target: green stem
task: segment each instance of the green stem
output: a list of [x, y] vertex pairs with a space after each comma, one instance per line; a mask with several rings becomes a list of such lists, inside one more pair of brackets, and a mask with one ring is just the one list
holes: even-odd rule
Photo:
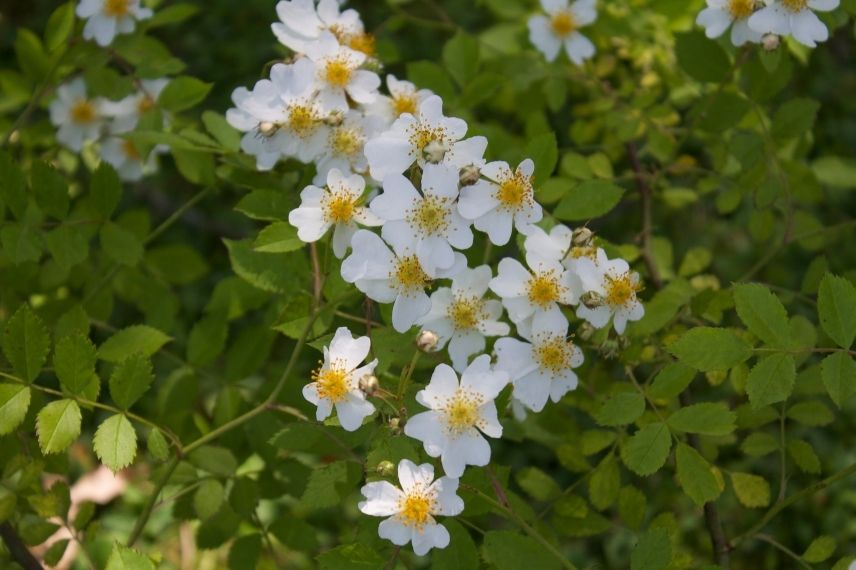
[[166, 464], [164, 472], [160, 479], [157, 483], [142, 512], [138, 518], [132, 531], [126, 543], [127, 547], [132, 547], [140, 537], [144, 529], [146, 523], [150, 517], [158, 497], [176, 468], [180, 460], [180, 456], [176, 455]]
[[66, 46], [66, 50], [54, 63], [48, 71], [39, 87], [34, 91], [25, 108], [15, 121], [0, 143], [0, 148], [5, 147], [9, 142], [12, 136], [29, 118], [31, 114], [35, 111], [51, 84], [52, 77], [64, 60], [68, 51], [68, 46]]
[[405, 394], [408, 385], [419, 359], [420, 359], [422, 352], [421, 350], [417, 349], [407, 367], [402, 372], [399, 382], [397, 393], [397, 398], [400, 402]]
[[805, 562], [800, 556], [777, 541], [770, 536], [763, 534], [756, 534], [753, 538], [767, 543], [773, 546], [797, 562], [801, 566], [810, 570], [812, 570], [812, 566]]

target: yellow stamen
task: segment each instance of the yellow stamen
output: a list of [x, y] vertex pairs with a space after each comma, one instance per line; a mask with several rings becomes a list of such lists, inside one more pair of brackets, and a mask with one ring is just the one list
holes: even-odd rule
[[447, 316], [452, 323], [456, 330], [470, 330], [475, 329], [484, 318], [484, 302], [480, 299], [473, 297], [458, 297], [449, 306], [447, 310]]
[[312, 380], [317, 383], [317, 390], [320, 397], [329, 400], [334, 403], [338, 403], [344, 401], [349, 391], [350, 374], [342, 366], [334, 362], [326, 369], [322, 367], [312, 373]]
[[431, 283], [431, 279], [424, 271], [418, 259], [415, 255], [409, 255], [398, 259], [391, 278], [406, 292], [420, 291], [425, 289]]
[[452, 434], [459, 435], [482, 423], [478, 412], [479, 408], [482, 403], [482, 397], [478, 394], [469, 392], [463, 389], [458, 389], [456, 393], [445, 406], [444, 411], [447, 428]]
[[623, 306], [635, 300], [638, 288], [638, 284], [634, 281], [630, 272], [627, 272], [619, 276], [605, 275], [606, 285], [606, 300], [609, 305], [614, 306]]
[[428, 128], [418, 124], [410, 133], [410, 141], [420, 154], [429, 144], [435, 142], [442, 144], [448, 143], [444, 128]]
[[363, 148], [363, 138], [358, 130], [352, 128], [340, 127], [332, 131], [330, 137], [330, 147], [337, 155], [350, 156], [356, 154]]
[[127, 158], [136, 161], [141, 161], [141, 154], [135, 146], [130, 140], [125, 139], [122, 143], [122, 149]]
[[348, 37], [347, 42], [348, 47], [352, 49], [363, 53], [370, 57], [374, 56], [375, 52], [375, 37], [369, 33], [363, 33], [359, 34], [355, 34]]
[[574, 246], [569, 253], [569, 257], [576, 259], [586, 257], [596, 262], [597, 254], [597, 248], [593, 246]]
[[450, 223], [450, 213], [449, 198], [426, 195], [415, 208], [408, 213], [408, 221], [414, 226], [426, 234], [431, 235], [436, 235], [441, 233], [447, 229]]
[[789, 11], [794, 12], [799, 12], [803, 10], [807, 7], [808, 0], [781, 0], [781, 2]]
[[527, 284], [527, 294], [530, 302], [544, 309], [548, 308], [550, 304], [558, 301], [566, 289], [559, 281], [559, 277], [554, 269], [545, 272], [539, 273], [532, 277]]
[[126, 16], [130, 11], [131, 0], [106, 0], [103, 6], [103, 12], [106, 16], [114, 18], [120, 18]]
[[152, 109], [155, 105], [155, 101], [150, 96], [146, 95], [141, 98], [138, 104], [138, 113], [143, 114]]
[[84, 99], [80, 99], [73, 103], [70, 110], [70, 115], [73, 122], [79, 124], [89, 124], [93, 122], [97, 119], [97, 114], [94, 106], [88, 101]]
[[351, 222], [356, 212], [356, 205], [357, 199], [349, 193], [342, 191], [337, 192], [331, 192], [330, 196], [322, 202], [322, 211], [326, 222], [335, 224]]
[[335, 87], [343, 88], [350, 82], [353, 70], [346, 59], [334, 59], [327, 62], [324, 69], [324, 78], [326, 82]]
[[412, 115], [416, 115], [418, 110], [417, 101], [417, 97], [415, 93], [404, 93], [392, 97], [392, 104], [395, 115], [399, 116], [405, 113], [408, 113]]
[[560, 337], [553, 337], [540, 343], [536, 341], [533, 347], [534, 358], [541, 368], [549, 371], [554, 374], [561, 372], [571, 367], [571, 358], [573, 355], [573, 344]]
[[433, 500], [421, 494], [411, 494], [405, 498], [399, 514], [404, 525], [419, 528], [423, 527], [430, 520], [430, 514], [433, 509]]
[[531, 202], [533, 193], [531, 177], [525, 175], [518, 171], [508, 175], [501, 180], [495, 193], [495, 197], [500, 203], [500, 207], [509, 211], [516, 211], [520, 209], [527, 203]]
[[315, 110], [312, 106], [304, 104], [294, 104], [289, 109], [288, 127], [300, 137], [304, 138], [313, 133], [318, 126], [320, 120]]
[[565, 38], [579, 28], [572, 13], [567, 10], [563, 10], [554, 14], [551, 19], [550, 25], [554, 34], [560, 38]]

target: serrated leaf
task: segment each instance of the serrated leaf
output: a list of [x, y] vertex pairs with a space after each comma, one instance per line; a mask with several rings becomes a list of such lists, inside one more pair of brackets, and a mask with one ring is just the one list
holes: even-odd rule
[[53, 357], [54, 369], [62, 387], [72, 395], [81, 395], [86, 387], [90, 384], [95, 373], [96, 357], [96, 349], [94, 345], [88, 338], [78, 335], [62, 337], [57, 343]]
[[668, 458], [671, 448], [671, 436], [668, 426], [661, 422], [655, 422], [645, 426], [636, 432], [621, 449], [621, 457], [626, 466], [632, 471], [641, 476], [648, 476], [658, 471], [665, 463]]
[[595, 415], [595, 419], [598, 424], [604, 426], [618, 426], [630, 424], [638, 419], [643, 413], [645, 409], [645, 402], [644, 397], [635, 392], [622, 392], [612, 397], [605, 402]]
[[0, 436], [10, 433], [21, 424], [25, 418], [31, 401], [31, 389], [27, 386], [16, 384], [0, 384]]
[[820, 106], [819, 102], [805, 98], [793, 98], [784, 103], [776, 112], [772, 121], [770, 131], [772, 136], [777, 139], [785, 139], [799, 136], [810, 130], [814, 125], [815, 119]]
[[350, 544], [336, 547], [321, 554], [317, 557], [319, 565], [322, 570], [376, 570], [383, 567], [386, 562], [377, 552], [368, 546], [363, 544]]
[[663, 570], [668, 567], [672, 557], [671, 541], [668, 531], [664, 528], [652, 528], [642, 535], [631, 553], [631, 562], [630, 566], [631, 570]]
[[759, 508], [768, 506], [770, 502], [770, 487], [768, 482], [761, 477], [752, 474], [732, 472], [730, 475], [735, 492], [740, 503], [749, 508]]
[[114, 546], [106, 565], [105, 570], [155, 570], [156, 568], [150, 558], [134, 550], [116, 543]]
[[813, 400], [809, 401], [800, 402], [789, 407], [787, 411], [787, 417], [804, 425], [817, 427], [827, 425], [833, 422], [835, 418], [832, 412], [826, 405], [819, 401]]
[[603, 510], [609, 507], [615, 502], [618, 497], [620, 486], [620, 475], [617, 462], [614, 455], [610, 454], [605, 457], [593, 472], [589, 480], [589, 497], [593, 505], [599, 510]]
[[289, 223], [285, 222], [276, 222], [266, 227], [260, 232], [253, 243], [253, 250], [258, 252], [275, 253], [285, 253], [303, 248], [305, 244], [297, 236], [297, 229]]
[[675, 52], [677, 56], [679, 66], [690, 76], [702, 82], [718, 82], [723, 80], [729, 72], [730, 64], [727, 55], [719, 44], [707, 38], [700, 32], [694, 31], [675, 35]]
[[683, 443], [678, 443], [676, 454], [677, 473], [680, 483], [685, 492], [693, 501], [696, 505], [701, 506], [707, 502], [714, 500], [720, 495], [721, 489], [716, 477], [709, 463], [693, 448]]
[[477, 548], [469, 532], [460, 524], [452, 519], [448, 518], [441, 523], [447, 528], [450, 535], [450, 543], [448, 547], [433, 551], [431, 557], [432, 562], [431, 570], [475, 570], [479, 568], [479, 557]]
[[89, 192], [89, 206], [93, 213], [104, 220], [108, 220], [112, 215], [118, 205], [122, 195], [122, 189], [121, 182], [114, 168], [105, 161], [102, 161], [98, 168], [94, 172], [90, 181]]
[[3, 337], [3, 352], [17, 374], [27, 382], [32, 382], [38, 375], [45, 361], [50, 345], [50, 337], [46, 328], [39, 317], [27, 305], [23, 304], [7, 322]]
[[849, 355], [843, 352], [838, 352], [825, 357], [821, 365], [821, 377], [824, 385], [830, 397], [840, 409], [856, 391], [856, 361]]
[[124, 414], [115, 414], [100, 424], [96, 431], [93, 442], [95, 452], [103, 464], [115, 472], [120, 470], [131, 464], [136, 456], [137, 444], [137, 437], [134, 427]]
[[804, 472], [812, 474], [819, 474], [821, 471], [821, 465], [818, 457], [812, 446], [808, 442], [801, 440], [792, 440], [788, 442], [787, 449], [789, 454], [799, 468]]
[[67, 216], [69, 207], [68, 186], [65, 179], [51, 166], [41, 161], [35, 161], [31, 168], [31, 186], [36, 202], [45, 213], [60, 221]]
[[256, 568], [257, 562], [261, 552], [262, 544], [261, 534], [255, 533], [238, 537], [232, 544], [229, 550], [228, 561], [228, 566], [229, 570], [243, 570]]
[[140, 354], [134, 354], [121, 362], [114, 370], [109, 380], [110, 393], [113, 400], [120, 409], [127, 410], [147, 391], [154, 379], [152, 365], [148, 358]]
[[214, 516], [220, 509], [225, 497], [225, 491], [223, 485], [215, 479], [205, 479], [199, 486], [194, 493], [193, 500], [195, 510], [199, 518], [203, 520]]
[[213, 86], [213, 84], [204, 82], [193, 77], [185, 76], [180, 76], [170, 80], [158, 97], [158, 105], [167, 111], [178, 112], [191, 108], [205, 99]]
[[777, 439], [768, 433], [761, 433], [757, 432], [749, 435], [741, 445], [741, 450], [748, 455], [752, 457], [761, 457], [773, 452], [779, 448], [779, 444]]
[[820, 283], [818, 298], [818, 311], [821, 325], [825, 333], [839, 346], [846, 349], [850, 348], [856, 336], [856, 287], [847, 279], [830, 274], [826, 274]]
[[745, 284], [735, 286], [734, 291], [735, 306], [739, 317], [751, 332], [768, 345], [779, 348], [787, 348], [790, 343], [788, 320], [787, 312], [778, 297], [765, 286], [757, 284]]
[[344, 461], [338, 461], [317, 469], [313, 470], [310, 477], [301, 501], [305, 506], [315, 509], [328, 508], [339, 504], [341, 497], [339, 488], [349, 482], [348, 463]]
[[668, 350], [683, 363], [703, 372], [718, 370], [726, 370], [748, 359], [752, 354], [751, 347], [733, 332], [727, 329], [708, 327], [698, 327], [689, 330], [677, 341], [668, 346]]
[[540, 570], [554, 570], [560, 567], [558, 561], [533, 539], [511, 531], [490, 531], [485, 534], [483, 546], [485, 557], [498, 570], [519, 570], [523, 568], [536, 568]]
[[224, 239], [233, 269], [237, 275], [255, 287], [265, 291], [277, 293], [290, 293], [302, 288], [304, 275], [300, 267], [302, 260], [294, 254], [286, 259], [285, 254], [265, 253], [254, 251], [249, 240], [236, 241]]
[[790, 395], [793, 389], [796, 377], [794, 357], [790, 354], [776, 353], [759, 360], [750, 372], [746, 384], [746, 390], [753, 408], [757, 409], [770, 404], [786, 400]]
[[[67, 41], [74, 28], [74, 2], [66, 2], [55, 9], [48, 20], [45, 30], [44, 37], [45, 46], [48, 51], [52, 51], [59, 47]], [[53, 566], [57, 564], [49, 564]]]
[[687, 388], [697, 374], [696, 370], [679, 362], [675, 362], [667, 365], [656, 375], [648, 391], [648, 395], [654, 399], [670, 399], [677, 396]]
[[161, 347], [172, 339], [158, 329], [145, 325], [135, 325], [118, 331], [98, 348], [98, 358], [111, 362], [119, 362], [132, 355], [139, 354], [146, 356], [150, 356], [157, 352]]
[[699, 403], [681, 408], [671, 415], [667, 420], [668, 425], [675, 431], [708, 435], [727, 435], [735, 430], [736, 413], [728, 409], [725, 404], [715, 403]]
[[627, 526], [632, 529], [636, 529], [640, 527], [644, 521], [647, 502], [645, 494], [637, 488], [628, 485], [622, 488], [619, 495], [619, 503], [618, 508], [620, 516]]
[[165, 460], [169, 455], [169, 445], [160, 430], [156, 428], [152, 428], [147, 437], [147, 441], [146, 445], [149, 451], [154, 458], [161, 461]]
[[610, 182], [599, 180], [590, 180], [583, 182], [568, 190], [555, 209], [554, 214], [558, 219], [568, 221], [585, 221], [605, 215], [618, 205], [624, 193], [624, 189]]
[[47, 404], [37, 415], [36, 426], [39, 444], [42, 451], [46, 455], [63, 451], [80, 435], [81, 423], [81, 410], [74, 400], [64, 399]]

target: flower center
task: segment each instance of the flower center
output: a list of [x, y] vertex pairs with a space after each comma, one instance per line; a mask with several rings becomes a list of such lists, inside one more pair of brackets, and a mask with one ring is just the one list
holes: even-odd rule
[[122, 149], [127, 158], [136, 161], [141, 161], [141, 156], [138, 150], [134, 144], [129, 140], [125, 139], [122, 143]]
[[596, 260], [597, 254], [597, 248], [593, 246], [574, 246], [569, 253], [569, 257], [575, 259], [579, 259], [583, 257], [586, 257], [593, 260]]
[[363, 139], [360, 132], [356, 129], [341, 127], [332, 131], [330, 139], [330, 147], [337, 155], [350, 156], [356, 154], [362, 149], [363, 143]]
[[416, 149], [419, 154], [427, 147], [433, 143], [436, 143], [443, 146], [447, 143], [445, 130], [441, 127], [433, 128], [419, 124], [410, 135], [410, 142]]
[[408, 217], [409, 223], [417, 228], [427, 235], [436, 235], [441, 233], [447, 229], [449, 225], [450, 210], [449, 205], [450, 199], [445, 197], [440, 197], [429, 195], [422, 198], [416, 207], [409, 212]]
[[447, 427], [450, 432], [455, 435], [459, 435], [471, 429], [480, 422], [480, 418], [478, 410], [482, 402], [482, 397], [478, 394], [471, 393], [462, 389], [458, 389], [456, 393], [448, 403], [444, 410]]
[[431, 283], [431, 279], [424, 271], [418, 259], [415, 255], [410, 255], [398, 258], [392, 277], [405, 292], [423, 290]]
[[344, 88], [351, 80], [352, 70], [347, 60], [339, 58], [331, 60], [326, 63], [324, 70], [324, 78], [329, 84], [335, 87]]
[[126, 15], [130, 12], [130, 8], [131, 0], [106, 0], [103, 6], [103, 13], [109, 17], [116, 18], [120, 18]]
[[145, 94], [140, 100], [138, 104], [138, 113], [143, 114], [150, 110], [155, 106], [155, 102], [153, 98]]
[[755, 0], [729, 0], [727, 8], [733, 20], [742, 20], [748, 18], [754, 11], [754, 6]]
[[476, 328], [483, 318], [483, 301], [475, 297], [461, 297], [455, 299], [449, 306], [447, 310], [447, 316], [453, 324], [456, 330], [471, 330]]
[[803, 10], [807, 7], [808, 0], [781, 0], [781, 2], [789, 11], [794, 12], [799, 12]]
[[533, 354], [534, 358], [541, 368], [556, 374], [571, 367], [572, 347], [574, 346], [569, 342], [565, 341], [562, 337], [554, 336], [541, 343], [536, 343], [533, 347]]
[[609, 305], [616, 306], [620, 306], [625, 305], [635, 299], [635, 294], [637, 290], [637, 286], [633, 281], [629, 272], [619, 276], [605, 275], [606, 285], [606, 300]]
[[363, 53], [370, 57], [375, 55], [375, 37], [369, 33], [362, 33], [349, 36], [346, 43], [352, 49]]
[[332, 363], [330, 368], [326, 369], [322, 367], [312, 373], [312, 378], [317, 384], [318, 393], [321, 398], [330, 400], [331, 402], [336, 403], [344, 401], [349, 391], [349, 384], [350, 376], [346, 370], [340, 365]]
[[399, 116], [405, 113], [408, 113], [415, 116], [418, 110], [417, 105], [417, 97], [415, 93], [403, 93], [392, 97], [392, 104], [395, 115]]
[[500, 203], [500, 207], [506, 210], [513, 211], [519, 210], [526, 203], [531, 201], [532, 191], [531, 177], [515, 172], [499, 182], [495, 197]]
[[356, 206], [356, 199], [348, 193], [344, 192], [333, 192], [329, 198], [322, 203], [322, 211], [326, 222], [337, 224], [350, 222], [355, 214]]
[[539, 273], [531, 278], [528, 283], [527, 290], [529, 301], [540, 308], [545, 309], [552, 303], [557, 302], [566, 288], [560, 284], [556, 270], [550, 270], [545, 272]]
[[82, 99], [74, 102], [70, 111], [71, 118], [74, 123], [83, 124], [88, 124], [94, 122], [96, 119], [96, 112], [94, 106], [87, 100]]
[[319, 121], [317, 114], [313, 106], [303, 104], [294, 104], [289, 109], [289, 114], [288, 125], [290, 129], [300, 137], [304, 138], [312, 133], [317, 128]]
[[554, 14], [551, 19], [550, 26], [555, 35], [561, 38], [565, 38], [575, 31], [578, 27], [578, 26], [572, 13], [567, 10], [563, 10]]
[[429, 521], [431, 513], [434, 508], [435, 501], [433, 497], [424, 495], [419, 490], [408, 495], [403, 499], [403, 503], [400, 507], [399, 515], [404, 525], [411, 527], [421, 528]]

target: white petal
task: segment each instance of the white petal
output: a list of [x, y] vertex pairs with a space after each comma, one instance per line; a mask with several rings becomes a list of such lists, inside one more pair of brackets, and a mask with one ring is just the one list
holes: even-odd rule
[[530, 409], [535, 412], [540, 412], [544, 407], [549, 397], [551, 385], [551, 379], [545, 374], [537, 370], [529, 373], [522, 377], [517, 379], [514, 383], [513, 395]]
[[446, 528], [438, 523], [424, 525], [426, 526], [420, 531], [412, 531], [412, 546], [415, 554], [419, 556], [423, 556], [429, 552], [432, 548], [445, 548], [450, 543], [450, 536]]
[[406, 545], [411, 540], [411, 529], [403, 524], [395, 517], [391, 517], [381, 522], [378, 529], [378, 533], [380, 537], [389, 540], [394, 544], [398, 546]]
[[398, 476], [402, 489], [406, 495], [415, 487], [420, 486], [423, 488], [429, 487], [434, 480], [434, 467], [429, 463], [417, 465], [410, 460], [404, 459], [399, 462], [398, 469]]
[[362, 487], [361, 492], [366, 500], [359, 503], [358, 507], [361, 512], [367, 515], [374, 516], [390, 516], [398, 513], [398, 503], [404, 494], [400, 490], [390, 483], [386, 481], [377, 481], [369, 483]]
[[732, 23], [732, 19], [727, 11], [716, 8], [706, 8], [700, 12], [696, 19], [696, 24], [705, 28], [705, 33], [708, 38], [716, 38], [722, 35], [728, 27]]
[[330, 343], [329, 348], [331, 359], [342, 360], [346, 370], [350, 371], [358, 367], [367, 356], [370, 350], [371, 343], [369, 337], [365, 336], [354, 338], [350, 330], [346, 327], [339, 327]]
[[432, 409], [440, 409], [445, 401], [454, 396], [459, 387], [459, 383], [457, 375], [451, 367], [445, 364], [439, 364], [434, 370], [427, 386], [417, 393], [416, 399], [422, 405]]
[[555, 60], [558, 55], [562, 45], [561, 41], [552, 31], [549, 19], [542, 15], [535, 15], [528, 21], [529, 37], [531, 42], [538, 50], [542, 52], [547, 60], [551, 62]]
[[343, 429], [347, 431], [354, 431], [362, 425], [364, 419], [374, 413], [375, 409], [374, 405], [370, 402], [353, 394], [348, 394], [346, 400], [335, 404], [338, 418]]
[[503, 428], [499, 421], [496, 407], [493, 401], [489, 403], [481, 406], [480, 405], [479, 412], [481, 422], [479, 425], [479, 429], [487, 436], [495, 438], [499, 438], [502, 436]]
[[511, 236], [514, 217], [511, 213], [503, 210], [496, 209], [489, 212], [475, 221], [475, 227], [481, 231], [486, 233], [493, 244], [499, 246], [506, 245], [509, 241]]
[[416, 204], [421, 201], [421, 197], [416, 189], [408, 179], [399, 174], [390, 174], [383, 179], [383, 192], [371, 201], [370, 208], [371, 212], [383, 220], [397, 220], [404, 219], [411, 208]]
[[449, 343], [448, 351], [454, 367], [458, 371], [465, 369], [470, 356], [484, 350], [485, 346], [485, 339], [483, 335], [476, 331], [469, 331], [454, 335]]
[[791, 31], [794, 38], [799, 42], [809, 47], [816, 47], [816, 42], [823, 42], [827, 40], [829, 36], [828, 30], [825, 24], [811, 10], [805, 9], [798, 13], [791, 16]]
[[449, 441], [449, 445], [442, 454], [441, 459], [445, 474], [450, 477], [458, 478], [462, 476], [466, 465], [485, 466], [490, 462], [490, 446], [483, 436], [475, 430], [463, 434], [456, 438]]
[[748, 24], [751, 29], [761, 34], [772, 33], [780, 35], [786, 35], [790, 33], [791, 29], [789, 13], [781, 4], [774, 3], [754, 13], [748, 20]]
[[608, 323], [612, 313], [611, 312], [608, 307], [601, 306], [594, 309], [590, 309], [584, 305], [580, 305], [577, 309], [577, 316], [587, 321], [596, 328], [603, 328]]
[[565, 49], [571, 61], [578, 65], [582, 65], [584, 61], [592, 57], [595, 53], [595, 46], [587, 37], [575, 31], [564, 43]]
[[483, 216], [497, 207], [499, 203], [495, 196], [495, 186], [485, 181], [480, 181], [475, 184], [465, 187], [460, 192], [460, 196], [458, 202], [458, 210], [462, 217], [468, 220], [475, 220]]
[[813, 9], [820, 11], [831, 11], [837, 9], [840, 3], [840, 0], [808, 0], [808, 6]]
[[431, 307], [431, 302], [429, 297], [423, 292], [418, 292], [411, 295], [399, 295], [394, 303], [392, 317], [394, 329], [401, 333], [407, 332], [416, 322], [421, 317], [428, 313]]
[[442, 454], [447, 442], [440, 412], [430, 411], [414, 415], [409, 419], [405, 425], [404, 430], [405, 435], [422, 442], [426, 453], [432, 457], [437, 457]]
[[445, 476], [440, 478], [431, 485], [431, 489], [437, 491], [437, 508], [432, 514], [444, 516], [457, 516], [464, 510], [464, 501], [456, 494], [459, 486], [458, 479]]
[[506, 298], [519, 297], [526, 294], [526, 287], [531, 275], [521, 263], [515, 259], [511, 258], [504, 258], [499, 262], [497, 276], [492, 279], [489, 284], [491, 290], [501, 297]]

